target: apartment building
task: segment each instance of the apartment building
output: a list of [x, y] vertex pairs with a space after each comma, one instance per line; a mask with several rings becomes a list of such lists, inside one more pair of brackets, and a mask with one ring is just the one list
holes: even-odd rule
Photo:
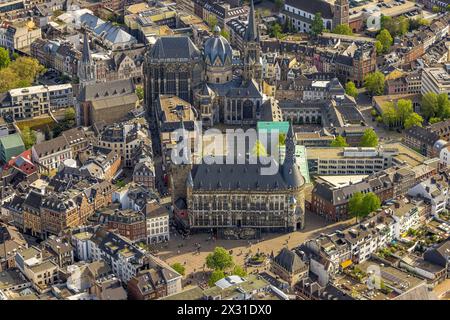
[[313, 147], [307, 149], [308, 165], [311, 174], [326, 175], [358, 175], [371, 174], [385, 169], [393, 165], [395, 161], [395, 156], [399, 155], [399, 150], [395, 148], [380, 148], [352, 147], [339, 148], [323, 147]]
[[107, 126], [100, 131], [97, 140], [97, 146], [111, 149], [121, 156], [123, 165], [126, 167], [133, 167], [138, 160], [137, 157], [143, 145], [142, 135], [140, 132], [141, 126], [137, 123], [118, 123], [113, 125]]
[[29, 52], [31, 43], [36, 40], [42, 37], [41, 29], [35, 25], [33, 21], [19, 21], [11, 23], [6, 23], [0, 27], [0, 46], [7, 48], [10, 52], [18, 51]]
[[33, 288], [40, 293], [44, 293], [50, 291], [50, 286], [59, 280], [59, 274], [58, 276], [59, 266], [53, 261], [44, 259], [43, 253], [38, 247], [31, 247], [21, 251], [16, 254], [16, 265], [18, 268], [32, 284]]
[[450, 64], [446, 64], [442, 67], [436, 67], [424, 68], [422, 74], [422, 82], [421, 93], [424, 94], [431, 92], [438, 94], [444, 93], [450, 95]]
[[73, 159], [73, 154], [72, 149], [66, 139], [63, 135], [56, 138], [36, 144], [32, 148], [32, 159], [34, 163], [38, 164], [40, 172], [46, 172], [55, 171], [65, 160], [69, 159]]
[[413, 202], [400, 200], [400, 201], [376, 214], [374, 214], [357, 224], [340, 231], [329, 234], [322, 234], [315, 239], [309, 240], [304, 244], [305, 248], [312, 251], [317, 257], [310, 263], [312, 272], [318, 272], [319, 264], [323, 266], [328, 266], [329, 274], [334, 274], [349, 265], [362, 263], [368, 260], [374, 252], [390, 243], [394, 240], [400, 238], [408, 229], [417, 227], [421, 216], [426, 212], [426, 205], [422, 202]]
[[408, 191], [408, 195], [414, 197], [421, 198], [430, 203], [431, 209], [431, 214], [436, 217], [439, 217], [439, 214], [446, 210], [448, 203], [449, 199], [448, 190], [448, 184], [442, 179], [438, 180], [437, 177], [433, 177], [418, 184], [413, 187]]
[[141, 213], [129, 209], [127, 210], [123, 210], [115, 209], [112, 213], [110, 208], [105, 210], [100, 213], [105, 213], [105, 219], [107, 219], [107, 225], [109, 230], [113, 230], [119, 234], [129, 239], [133, 242], [140, 241], [146, 241], [146, 221], [145, 216]]
[[157, 243], [169, 241], [170, 237], [169, 218], [169, 212], [166, 208], [155, 201], [151, 201], [146, 204], [145, 209], [147, 232], [147, 243]]
[[19, 220], [13, 222], [19, 226], [23, 225], [23, 230], [34, 236], [42, 239], [46, 239], [51, 235], [58, 235], [62, 231], [82, 225], [86, 223], [88, 218], [101, 208], [112, 203], [112, 188], [111, 184], [105, 181], [101, 182], [93, 179], [82, 178], [79, 182], [74, 179], [67, 181], [61, 180], [57, 178], [52, 178], [45, 189], [45, 193], [32, 190], [28, 192], [23, 201], [21, 211], [16, 207], [8, 206], [9, 210], [14, 210], [18, 212], [12, 217]]
[[9, 90], [6, 97], [2, 102], [0, 114], [8, 113], [12, 115], [14, 119], [24, 119], [36, 117], [46, 114], [51, 110], [69, 107], [73, 107], [75, 102], [73, 94], [72, 84], [53, 85], [47, 86], [41, 85], [29, 87], [14, 89]]
[[155, 187], [155, 170], [153, 162], [149, 159], [146, 161], [141, 161], [136, 164], [133, 171], [133, 182], [142, 186], [149, 189], [154, 189]]

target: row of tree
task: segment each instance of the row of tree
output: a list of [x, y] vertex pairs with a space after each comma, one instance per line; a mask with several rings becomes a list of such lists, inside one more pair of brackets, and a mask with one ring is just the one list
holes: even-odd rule
[[355, 217], [357, 221], [360, 219], [365, 217], [371, 213], [375, 211], [381, 207], [381, 201], [379, 197], [375, 193], [371, 192], [364, 194], [360, 192], [355, 192], [352, 196], [349, 201], [348, 206], [348, 211], [352, 217]]
[[[365, 130], [362, 138], [361, 139], [359, 146], [362, 147], [377, 147], [379, 142], [378, 136], [377, 135], [375, 131], [371, 128]], [[339, 135], [331, 142], [330, 146], [333, 147], [348, 147], [349, 145], [346, 140], [345, 137]]]
[[422, 99], [421, 104], [422, 115], [431, 123], [438, 122], [450, 118], [450, 102], [446, 93], [438, 94], [430, 92], [423, 95]]
[[413, 104], [411, 100], [405, 99], [399, 99], [396, 103], [392, 102], [388, 102], [382, 115], [382, 120], [384, 124], [390, 127], [402, 127], [407, 129], [413, 126], [422, 126], [423, 118], [418, 114], [414, 112], [413, 108]]

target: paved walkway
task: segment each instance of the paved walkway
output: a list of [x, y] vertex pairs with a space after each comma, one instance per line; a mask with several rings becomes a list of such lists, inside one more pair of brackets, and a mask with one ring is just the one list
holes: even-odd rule
[[[254, 240], [250, 246], [247, 240], [219, 240], [213, 241], [209, 239], [209, 235], [203, 234], [198, 234], [192, 235], [184, 241], [179, 234], [172, 234], [169, 244], [159, 246], [159, 251], [158, 256], [171, 264], [178, 262], [185, 265], [187, 277], [192, 273], [203, 276], [203, 267], [205, 263], [206, 257], [215, 247], [220, 246], [233, 251], [232, 254], [236, 264], [243, 266], [246, 253], [256, 253], [258, 250], [269, 255], [273, 252], [275, 254], [284, 247], [294, 248], [308, 239], [314, 238], [321, 233], [328, 233], [350, 224], [353, 220], [351, 220], [330, 224], [324, 221], [324, 219], [311, 213], [307, 213], [306, 220], [306, 225], [304, 230], [285, 234], [265, 234], [263, 239], [258, 241]], [[197, 254], [196, 247], [197, 242], [201, 247], [200, 252]]]

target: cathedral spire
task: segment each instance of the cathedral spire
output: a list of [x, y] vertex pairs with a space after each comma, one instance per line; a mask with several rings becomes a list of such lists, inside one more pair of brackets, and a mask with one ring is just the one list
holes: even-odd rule
[[82, 53], [82, 62], [86, 63], [90, 63], [92, 58], [91, 59], [91, 54], [89, 45], [89, 41], [86, 31], [84, 34], [83, 48]]
[[259, 36], [258, 27], [256, 23], [254, 7], [254, 3], [253, 0], [251, 0], [251, 3], [249, 16], [247, 28], [244, 36], [244, 40], [248, 42], [259, 42]]
[[95, 65], [91, 55], [89, 44], [89, 39], [87, 34], [85, 31], [84, 36], [83, 47], [82, 52], [81, 61], [79, 61], [78, 70], [78, 77], [82, 86], [89, 83], [95, 82], [96, 77], [95, 76]]

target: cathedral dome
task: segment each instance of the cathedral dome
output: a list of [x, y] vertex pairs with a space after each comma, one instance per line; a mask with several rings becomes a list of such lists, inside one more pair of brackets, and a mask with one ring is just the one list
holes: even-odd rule
[[232, 50], [230, 45], [228, 41], [224, 37], [220, 35], [220, 27], [216, 26], [214, 30], [214, 36], [210, 38], [205, 42], [204, 46], [204, 50], [205, 60], [208, 65], [215, 65], [218, 57], [218, 65], [220, 66], [227, 65], [231, 65], [232, 54]]

